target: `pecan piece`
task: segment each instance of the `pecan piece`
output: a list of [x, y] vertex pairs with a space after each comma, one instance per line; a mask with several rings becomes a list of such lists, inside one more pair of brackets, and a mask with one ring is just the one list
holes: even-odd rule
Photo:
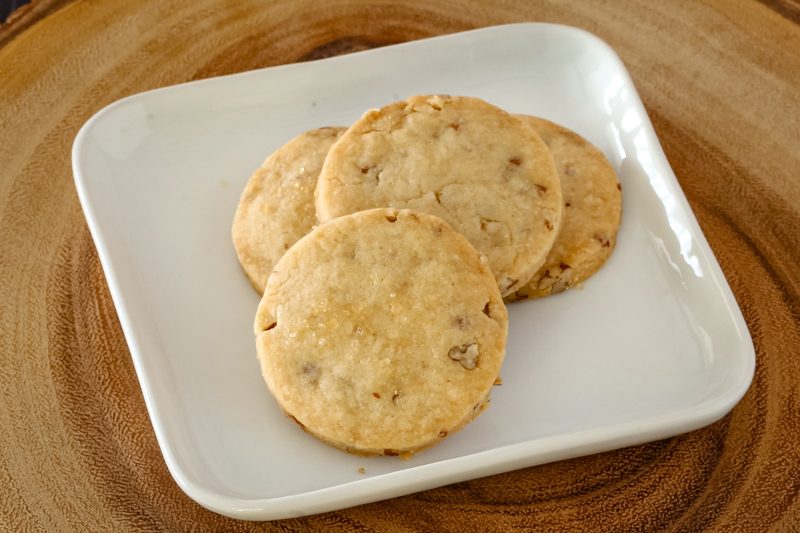
[[479, 354], [477, 342], [454, 347], [448, 353], [449, 357], [455, 361], [458, 361], [465, 369], [469, 370], [474, 369], [477, 365], [477, 361]]

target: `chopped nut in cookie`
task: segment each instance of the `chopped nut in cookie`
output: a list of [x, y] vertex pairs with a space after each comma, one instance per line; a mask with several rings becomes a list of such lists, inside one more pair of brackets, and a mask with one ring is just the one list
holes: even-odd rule
[[602, 247], [609, 247], [610, 245], [610, 241], [608, 235], [604, 233], [596, 233], [593, 238], [601, 243]]
[[312, 363], [307, 363], [302, 368], [302, 375], [303, 379], [309, 383], [314, 383], [318, 380], [320, 372], [319, 368], [316, 364]]
[[463, 316], [459, 316], [453, 319], [453, 325], [459, 329], [464, 330], [468, 329], [470, 327], [471, 323], [468, 317]]
[[501, 292], [505, 293], [511, 289], [513, 287], [519, 283], [519, 280], [505, 279], [501, 281], [500, 286]]
[[477, 366], [478, 352], [478, 347], [477, 343], [470, 344], [453, 347], [448, 354], [450, 358], [461, 363], [464, 368], [469, 370], [473, 369]]

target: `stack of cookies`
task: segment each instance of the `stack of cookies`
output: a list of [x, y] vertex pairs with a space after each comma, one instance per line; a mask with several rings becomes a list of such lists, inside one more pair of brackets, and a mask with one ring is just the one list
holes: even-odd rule
[[397, 455], [407, 458], [457, 432], [487, 407], [492, 386], [498, 384], [508, 329], [506, 303], [545, 296], [579, 285], [602, 266], [614, 248], [621, 215], [621, 191], [616, 175], [602, 153], [577, 134], [540, 118], [512, 115], [477, 98], [437, 95], [412, 97], [366, 113], [349, 128], [323, 128], [303, 133], [272, 154], [250, 179], [242, 195], [233, 224], [233, 240], [241, 264], [254, 289], [263, 295], [254, 320], [257, 350], [264, 379], [286, 415], [315, 437], [336, 447], [360, 455]]

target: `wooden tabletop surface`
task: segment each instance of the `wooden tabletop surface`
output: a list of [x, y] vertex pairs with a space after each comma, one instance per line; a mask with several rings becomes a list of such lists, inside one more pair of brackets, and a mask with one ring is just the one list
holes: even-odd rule
[[[707, 531], [800, 532], [800, 76], [800, 4], [792, 0], [550, 1], [501, 1], [453, 0], [437, 3], [414, 0], [337, 1], [247, 0], [236, 2], [169, 0], [32, 0], [0, 28], [0, 531], [511, 531]], [[669, 160], [742, 310], [756, 349], [757, 367], [751, 388], [732, 412], [710, 426], [662, 441], [483, 478], [389, 500], [309, 517], [262, 523], [236, 521], [210, 512], [189, 499], [171, 478], [160, 452], [102, 269], [75, 190], [69, 153], [77, 131], [96, 111], [125, 96], [177, 83], [327, 56], [497, 24], [531, 21], [553, 22], [584, 28], [611, 44], [629, 70]]]

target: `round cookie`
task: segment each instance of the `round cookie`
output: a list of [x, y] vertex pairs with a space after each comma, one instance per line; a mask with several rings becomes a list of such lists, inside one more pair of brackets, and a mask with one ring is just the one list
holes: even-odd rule
[[240, 263], [254, 290], [262, 294], [272, 268], [282, 256], [296, 241], [309, 232], [317, 222], [314, 204], [314, 188], [323, 163], [330, 147], [347, 129], [342, 127], [326, 127], [305, 132], [291, 140], [267, 158], [258, 170], [250, 178], [241, 196], [234, 218], [232, 229], [233, 242]]
[[536, 298], [560, 292], [583, 282], [600, 269], [614, 250], [617, 232], [621, 222], [621, 186], [611, 165], [599, 149], [577, 134], [568, 129], [541, 118], [523, 115], [516, 115], [536, 129], [553, 154], [560, 178], [565, 207], [561, 230], [544, 264], [528, 283], [506, 298], [507, 302]]
[[398, 455], [407, 458], [457, 432], [486, 408], [504, 357], [508, 325], [507, 312], [485, 258], [466, 239], [437, 217], [404, 209], [379, 208], [348, 215], [318, 226], [285, 254], [270, 277], [254, 322], [258, 355], [264, 379], [283, 411], [307, 432], [330, 445], [358, 455]]
[[322, 222], [344, 215], [375, 207], [407, 208], [440, 217], [461, 233], [486, 256], [503, 295], [525, 284], [541, 266], [559, 231], [563, 206], [558, 177], [551, 154], [533, 129], [508, 113], [477, 98], [440, 95], [413, 97], [364, 113], [331, 149], [321, 172], [315, 193], [317, 214]]

